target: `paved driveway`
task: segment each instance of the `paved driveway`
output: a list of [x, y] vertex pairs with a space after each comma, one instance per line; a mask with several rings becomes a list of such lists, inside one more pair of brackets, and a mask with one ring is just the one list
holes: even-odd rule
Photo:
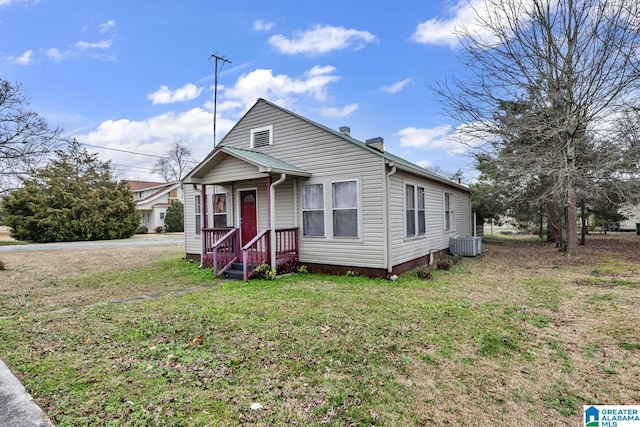
[[42, 250], [79, 249], [98, 249], [102, 248], [146, 246], [173, 245], [184, 243], [184, 233], [150, 233], [148, 234], [140, 234], [128, 239], [92, 241], [48, 243], [37, 243], [22, 245], [14, 245], [0, 246], [0, 252], [29, 251]]

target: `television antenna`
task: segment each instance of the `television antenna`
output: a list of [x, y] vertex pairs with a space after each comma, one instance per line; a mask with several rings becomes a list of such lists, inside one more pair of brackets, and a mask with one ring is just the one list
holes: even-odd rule
[[221, 63], [220, 70], [223, 68], [225, 63], [231, 63], [231, 61], [224, 57], [216, 54], [212, 54], [209, 59], [214, 58], [215, 62], [214, 79], [214, 100], [213, 123], [213, 136], [214, 148], [216, 144], [216, 129], [217, 107], [217, 98], [218, 80], [219, 68], [218, 70], [219, 63]]

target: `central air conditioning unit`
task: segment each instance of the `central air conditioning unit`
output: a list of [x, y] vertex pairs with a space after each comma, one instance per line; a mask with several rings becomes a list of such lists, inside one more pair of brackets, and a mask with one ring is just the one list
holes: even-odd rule
[[482, 237], [468, 237], [456, 236], [450, 238], [450, 244], [449, 251], [451, 255], [470, 256], [477, 256], [482, 253]]

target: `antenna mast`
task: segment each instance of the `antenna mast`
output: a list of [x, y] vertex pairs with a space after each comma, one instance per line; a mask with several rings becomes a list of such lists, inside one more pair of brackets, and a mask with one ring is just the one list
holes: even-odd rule
[[231, 61], [222, 56], [219, 56], [215, 54], [212, 54], [209, 59], [214, 58], [215, 62], [214, 83], [214, 101], [213, 124], [213, 136], [214, 148], [216, 143], [216, 129], [217, 107], [217, 100], [218, 78], [218, 65], [220, 61], [222, 63], [221, 68], [223, 67], [225, 63], [231, 63]]

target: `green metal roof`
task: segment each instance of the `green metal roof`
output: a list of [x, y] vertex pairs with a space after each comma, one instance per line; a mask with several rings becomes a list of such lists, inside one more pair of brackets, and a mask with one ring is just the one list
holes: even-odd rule
[[221, 146], [221, 151], [246, 162], [257, 166], [260, 172], [271, 173], [284, 173], [299, 176], [308, 177], [312, 175], [297, 167], [270, 156], [266, 154], [254, 151], [232, 147]]

